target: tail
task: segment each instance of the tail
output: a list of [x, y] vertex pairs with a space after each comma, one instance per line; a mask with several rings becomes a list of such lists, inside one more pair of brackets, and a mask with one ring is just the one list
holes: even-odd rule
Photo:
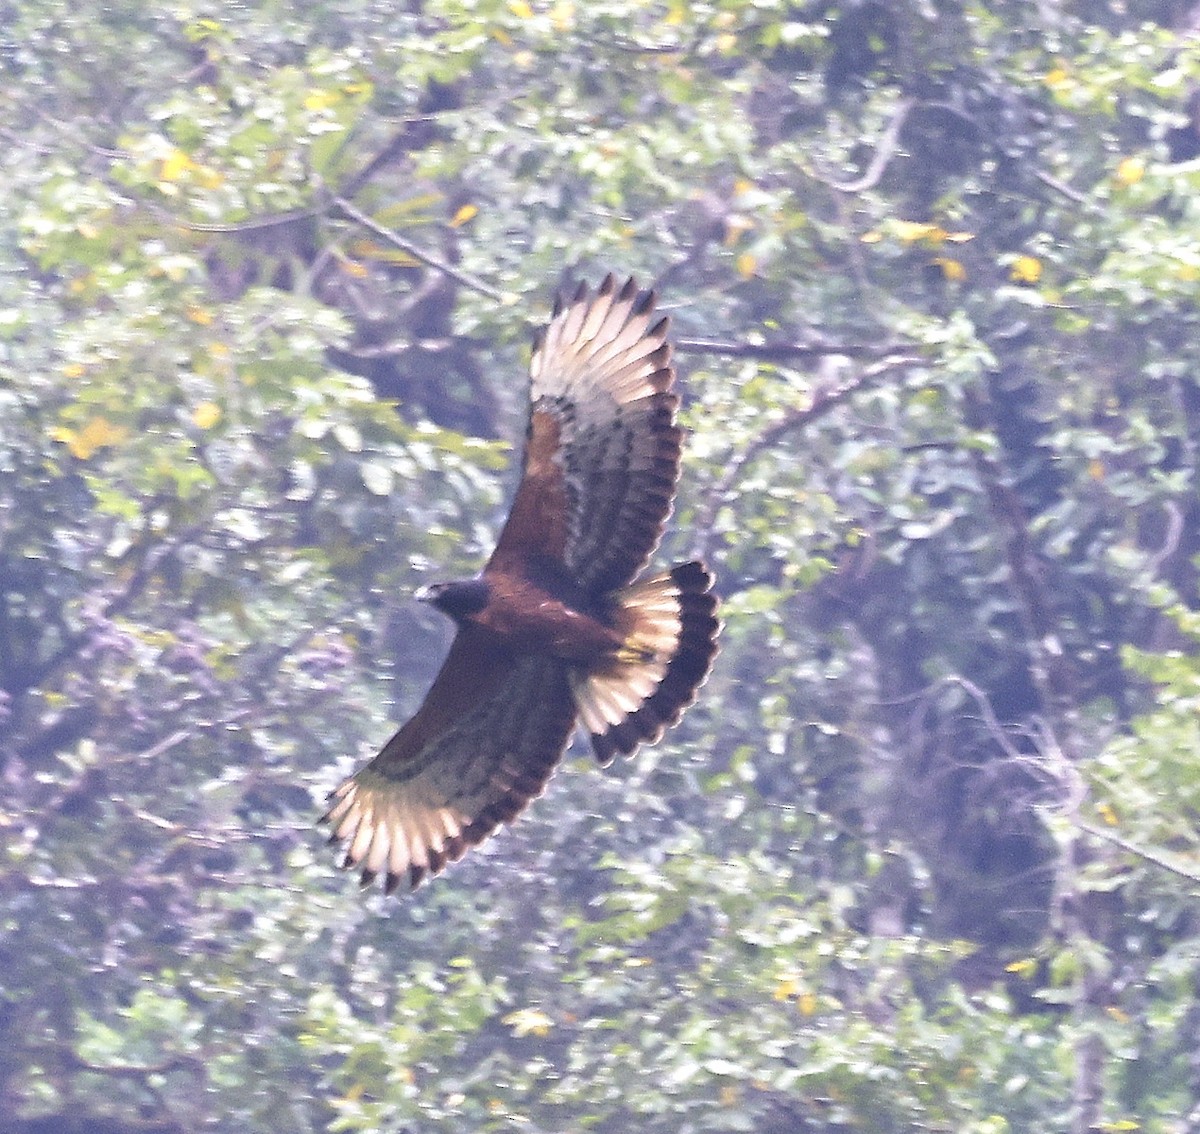
[[641, 743], [658, 741], [667, 727], [677, 722], [710, 671], [717, 649], [717, 599], [710, 592], [713, 577], [703, 564], [693, 561], [625, 588], [614, 595], [618, 605], [617, 624], [624, 631], [624, 645], [603, 668], [572, 674], [571, 688], [582, 722], [589, 732], [596, 757], [603, 764], [609, 764], [617, 751], [630, 755]]

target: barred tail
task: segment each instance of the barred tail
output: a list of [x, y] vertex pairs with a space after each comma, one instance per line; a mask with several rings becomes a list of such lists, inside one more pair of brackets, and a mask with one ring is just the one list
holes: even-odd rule
[[589, 732], [596, 757], [603, 764], [609, 763], [617, 752], [631, 754], [641, 743], [659, 740], [666, 728], [677, 722], [710, 671], [717, 649], [717, 599], [710, 592], [713, 577], [703, 564], [693, 561], [625, 588], [614, 595], [619, 608], [617, 623], [624, 630], [624, 646], [602, 668], [574, 673], [570, 683], [582, 722]]

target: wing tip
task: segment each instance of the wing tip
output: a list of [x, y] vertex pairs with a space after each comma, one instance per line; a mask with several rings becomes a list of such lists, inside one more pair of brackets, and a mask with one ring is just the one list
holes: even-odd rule
[[[318, 824], [333, 826], [326, 844], [346, 846], [338, 867], [344, 871], [359, 870], [359, 889], [369, 889], [382, 875], [384, 895], [390, 895], [406, 884], [409, 891], [415, 890], [424, 879], [440, 872], [447, 862], [460, 858], [470, 843], [473, 824], [463, 822], [447, 813], [438, 816], [445, 839], [440, 837], [426, 815], [407, 818], [402, 806], [387, 799], [387, 780], [365, 769], [338, 786], [326, 797], [332, 804], [318, 820]], [[379, 783], [362, 782], [364, 775], [368, 780], [379, 779]]]

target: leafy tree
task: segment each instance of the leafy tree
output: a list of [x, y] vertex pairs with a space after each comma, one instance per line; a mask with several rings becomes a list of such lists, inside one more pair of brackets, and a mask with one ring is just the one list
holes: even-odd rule
[[[662, 1130], [1186, 1130], [1199, 1120], [1195, 834], [1199, 387], [1195, 375], [1197, 59], [1194, 4], [721, 0], [697, 4], [499, 0], [239, 6], [31, 3], [6, 10], [0, 366], [0, 1130]], [[605, 773], [574, 749], [545, 802], [449, 874], [402, 902], [357, 894], [311, 828], [326, 790], [420, 700], [447, 632], [407, 600], [431, 573], [472, 571], [493, 539], [524, 409], [524, 344], [555, 283], [611, 268], [657, 282], [672, 316], [691, 434], [679, 513], [663, 554], [702, 552], [717, 566], [726, 619], [722, 659], [700, 702], [666, 742]]]

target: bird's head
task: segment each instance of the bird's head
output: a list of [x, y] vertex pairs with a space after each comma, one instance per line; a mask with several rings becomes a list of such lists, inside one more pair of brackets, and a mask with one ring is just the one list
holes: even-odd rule
[[415, 596], [418, 600], [426, 602], [458, 622], [462, 623], [485, 608], [489, 599], [489, 587], [485, 580], [479, 577], [470, 580], [435, 583], [420, 588]]

